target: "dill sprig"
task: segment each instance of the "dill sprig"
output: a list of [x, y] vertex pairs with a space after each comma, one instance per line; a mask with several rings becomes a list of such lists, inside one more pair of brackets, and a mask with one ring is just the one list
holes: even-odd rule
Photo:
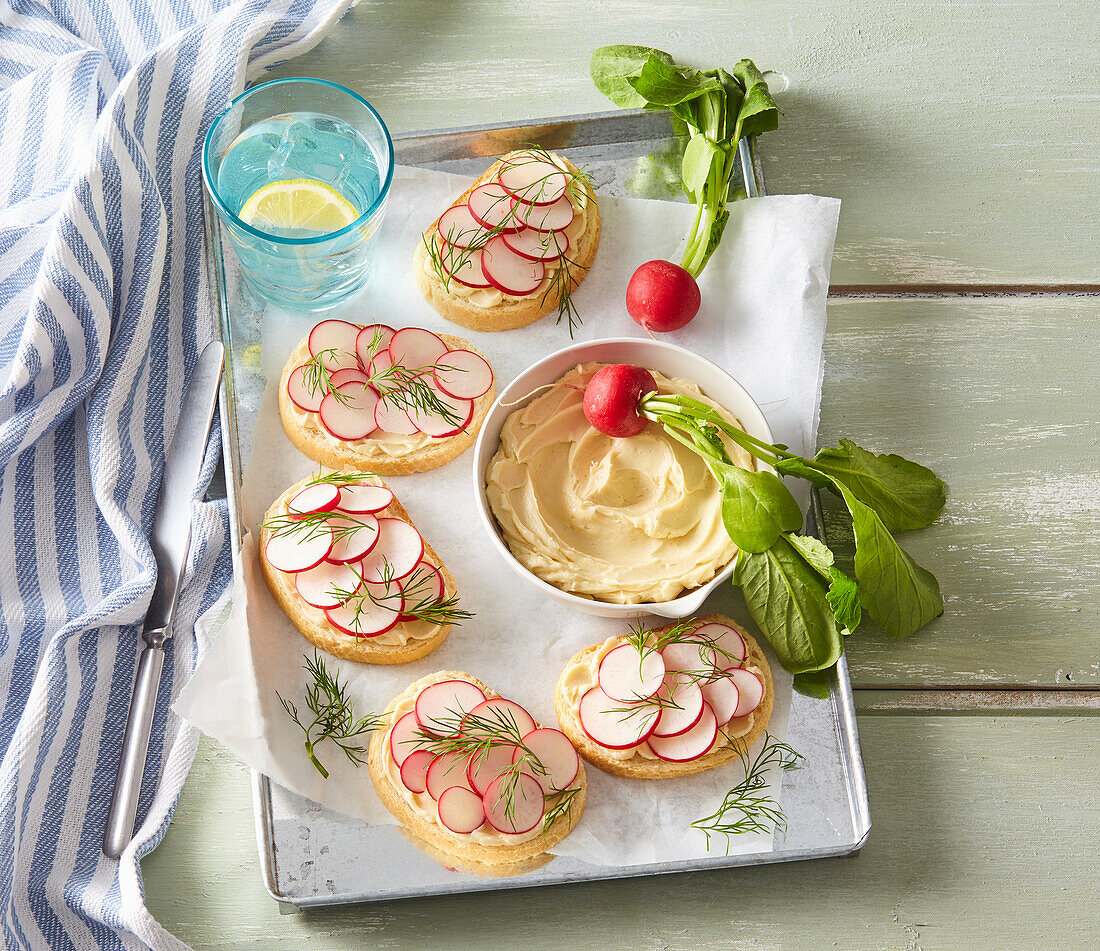
[[351, 400], [346, 394], [342, 393], [333, 385], [328, 360], [339, 361], [339, 351], [335, 348], [326, 348], [311, 356], [303, 366], [303, 383], [309, 393], [313, 395], [320, 391], [322, 396], [331, 395], [342, 405], [347, 405]]
[[306, 704], [313, 717], [307, 725], [300, 716], [296, 705], [275, 692], [285, 711], [305, 735], [304, 747], [310, 760], [321, 775], [327, 779], [330, 773], [317, 757], [317, 747], [329, 739], [338, 746], [349, 760], [357, 766], [366, 763], [368, 744], [364, 738], [387, 722], [388, 717], [372, 713], [356, 718], [351, 700], [347, 696], [345, 683], [341, 682], [338, 673], [330, 672], [316, 648], [313, 657], [303, 656], [305, 663], [302, 668], [310, 675], [311, 680], [306, 689]]
[[350, 537], [362, 529], [376, 531], [376, 524], [366, 522], [354, 515], [342, 512], [322, 511], [300, 514], [277, 514], [264, 521], [262, 528], [270, 531], [273, 537], [300, 535], [303, 541], [311, 539], [327, 531], [332, 535], [334, 541], [340, 541]]
[[339, 486], [356, 485], [363, 483], [370, 483], [378, 478], [375, 474], [371, 473], [332, 471], [325, 471], [323, 467], [318, 470], [317, 474], [312, 477], [307, 485], [311, 485], [327, 483]]
[[765, 731], [763, 747], [751, 763], [745, 748], [739, 748], [738, 753], [745, 771], [745, 779], [727, 792], [715, 813], [692, 822], [691, 826], [705, 833], [708, 852], [712, 835], [725, 835], [727, 854], [733, 836], [748, 833], [786, 832], [787, 818], [777, 800], [761, 790], [767, 785], [766, 773], [771, 767], [787, 770], [800, 767], [804, 757], [787, 744], [775, 740]]
[[543, 834], [545, 835], [558, 819], [569, 814], [576, 796], [580, 791], [580, 787], [569, 787], [565, 789], [556, 789], [546, 794], [547, 809], [543, 819]]
[[[367, 583], [354, 590], [345, 590], [334, 584], [329, 593], [354, 611], [352, 626], [356, 626], [360, 616], [371, 604], [399, 611], [400, 614], [441, 626], [459, 624], [463, 620], [473, 617], [472, 613], [458, 608], [459, 600], [457, 594], [440, 600], [433, 600], [429, 586], [434, 575], [434, 571], [417, 567], [406, 582], [399, 589], [394, 583], [392, 566], [384, 558], [379, 585], [385, 585], [386, 591], [382, 594], [376, 594]], [[408, 592], [424, 591], [418, 601], [408, 604]], [[405, 598], [404, 606], [400, 607], [401, 597]]]

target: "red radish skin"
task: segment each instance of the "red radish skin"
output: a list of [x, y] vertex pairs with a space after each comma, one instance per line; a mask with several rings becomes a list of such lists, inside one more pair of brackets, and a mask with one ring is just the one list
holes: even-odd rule
[[718, 648], [717, 657], [717, 662], [724, 670], [742, 666], [747, 653], [745, 641], [739, 632], [727, 625], [715, 621], [698, 627], [691, 636], [714, 644]]
[[694, 727], [702, 714], [705, 703], [700, 686], [686, 675], [675, 673], [668, 673], [662, 688], [657, 697], [671, 699], [672, 703], [662, 706], [652, 735], [668, 737], [685, 733]]
[[440, 259], [443, 269], [450, 278], [465, 286], [475, 289], [484, 289], [492, 286], [489, 281], [485, 278], [482, 265], [482, 251], [478, 249], [472, 249], [467, 251], [459, 249], [450, 249], [444, 244], [440, 251]]
[[417, 369], [421, 367], [432, 367], [442, 355], [450, 349], [442, 339], [430, 331], [420, 328], [411, 327], [398, 330], [391, 340], [388, 348], [394, 363], [400, 363], [407, 369]]
[[440, 402], [449, 408], [453, 416], [459, 421], [457, 425], [440, 414], [417, 409], [410, 410], [409, 417], [418, 430], [433, 438], [448, 438], [466, 430], [473, 417], [474, 401], [457, 399], [445, 393], [434, 381], [434, 377], [428, 381]]
[[535, 205], [520, 203], [515, 204], [514, 216], [516, 224], [542, 231], [564, 231], [572, 222], [575, 215], [575, 209], [567, 194], [550, 205]]
[[337, 351], [333, 353], [327, 353], [324, 362], [331, 371], [342, 367], [353, 366], [357, 363], [356, 343], [361, 327], [342, 320], [330, 319], [319, 322], [308, 335], [308, 347], [312, 357], [326, 351]]
[[568, 186], [568, 177], [557, 165], [540, 156], [530, 153], [515, 156], [503, 165], [497, 176], [499, 182], [517, 201], [532, 205], [550, 205], [559, 200], [565, 193]]
[[658, 718], [658, 709], [650, 705], [640, 706], [638, 714], [627, 716], [620, 711], [626, 704], [609, 698], [598, 686], [590, 689], [582, 696], [578, 709], [578, 719], [584, 732], [593, 742], [611, 749], [629, 749], [645, 741], [652, 733]]
[[334, 533], [334, 542], [326, 560], [335, 564], [358, 563], [373, 549], [378, 540], [378, 531], [377, 518], [369, 513], [350, 517], [334, 516], [327, 521]]
[[340, 487], [332, 483], [317, 483], [306, 487], [296, 494], [288, 503], [288, 512], [291, 517], [302, 516], [321, 512], [330, 511], [338, 506], [341, 492]]
[[500, 777], [490, 784], [484, 797], [485, 818], [496, 830], [506, 834], [522, 834], [533, 830], [543, 818], [545, 803], [544, 793], [539, 783], [526, 773], [521, 773], [510, 794], [504, 783], [512, 785], [510, 776]]
[[446, 752], [437, 756], [429, 766], [426, 775], [426, 790], [433, 800], [438, 800], [445, 790], [454, 787], [462, 787], [474, 791], [467, 776], [468, 754], [456, 752]]
[[345, 441], [355, 441], [366, 438], [376, 430], [374, 411], [379, 397], [373, 390], [356, 383], [347, 383], [338, 389], [339, 400], [334, 392], [327, 393], [321, 403], [318, 413], [322, 425], [329, 434], [338, 439]]
[[458, 834], [469, 834], [480, 828], [485, 822], [484, 804], [480, 796], [470, 790], [460, 786], [454, 786], [445, 790], [438, 799], [437, 810], [440, 823], [451, 831]]
[[403, 608], [403, 602], [398, 591], [397, 599], [390, 597], [391, 592], [379, 586], [372, 590], [374, 594], [383, 603], [378, 603], [368, 598], [358, 599], [353, 607], [346, 603], [334, 608], [325, 610], [326, 618], [331, 625], [346, 634], [359, 638], [373, 637], [382, 634], [396, 626]]
[[383, 324], [371, 324], [363, 327], [359, 332], [356, 339], [356, 352], [363, 366], [369, 367], [374, 356], [387, 350], [389, 343], [395, 332], [393, 328]]
[[481, 241], [489, 232], [472, 214], [468, 206], [464, 204], [451, 207], [440, 217], [437, 227], [440, 237], [449, 244], [459, 248], [466, 248]]
[[621, 644], [607, 653], [602, 660], [597, 672], [597, 680], [604, 693], [612, 699], [625, 702], [642, 700], [653, 696], [662, 686], [666, 671], [665, 661], [658, 651], [648, 651], [641, 656], [633, 644]]
[[627, 438], [638, 435], [646, 428], [647, 420], [638, 413], [638, 403], [643, 395], [658, 389], [655, 379], [648, 370], [634, 365], [624, 364], [612, 364], [600, 368], [587, 383], [583, 399], [583, 410], [586, 418], [592, 426], [604, 434], [618, 438]]
[[480, 355], [468, 350], [452, 350], [445, 353], [439, 358], [433, 371], [438, 388], [443, 392], [458, 399], [476, 399], [485, 394], [491, 388], [494, 378], [491, 367]]
[[277, 569], [289, 573], [294, 573], [314, 568], [325, 560], [333, 545], [333, 535], [325, 526], [319, 526], [310, 530], [308, 536], [299, 533], [283, 535], [271, 535], [265, 547], [265, 556], [270, 564]]
[[515, 199], [497, 182], [487, 182], [476, 187], [470, 194], [467, 204], [473, 218], [486, 228], [499, 231], [517, 231], [521, 225], [515, 218], [512, 211]]
[[529, 228], [525, 228], [518, 233], [502, 235], [504, 243], [518, 255], [532, 261], [554, 261], [569, 250], [569, 239], [563, 231], [544, 232]]
[[339, 487], [339, 496], [338, 507], [341, 512], [353, 514], [374, 514], [387, 508], [394, 500], [393, 492], [386, 487], [369, 484], [348, 484]]
[[409, 791], [415, 794], [425, 793], [426, 787], [426, 777], [428, 768], [435, 757], [432, 753], [425, 750], [418, 750], [409, 755], [400, 766], [400, 777], [403, 784]]
[[297, 592], [304, 601], [314, 607], [322, 610], [339, 607], [343, 600], [332, 592], [335, 590], [346, 591], [354, 593], [359, 590], [363, 580], [354, 568], [345, 564], [336, 564], [326, 561], [310, 569], [296, 573], [294, 579]]
[[515, 732], [521, 737], [535, 728], [535, 721], [523, 707], [513, 701], [503, 698], [492, 698], [481, 703], [467, 714], [468, 726], [464, 722], [463, 733], [478, 732], [478, 726], [472, 722], [472, 718], [480, 718], [492, 724], [507, 726], [509, 734]]
[[733, 668], [726, 675], [737, 685], [740, 696], [738, 705], [733, 715], [734, 718], [741, 718], [753, 712], [759, 707], [764, 695], [764, 683], [760, 676], [746, 668]]
[[527, 296], [535, 292], [541, 285], [545, 277], [545, 266], [541, 260], [531, 260], [516, 253], [504, 241], [502, 235], [496, 235], [486, 244], [482, 252], [482, 269], [485, 279], [504, 294], [517, 297]]
[[296, 407], [305, 412], [317, 412], [325, 393], [320, 387], [311, 392], [307, 386], [304, 378], [305, 366], [298, 366], [289, 374], [287, 382], [287, 394], [291, 401]]
[[[549, 728], [540, 728], [532, 731], [523, 737], [523, 746], [535, 756], [545, 771], [541, 772], [531, 767], [524, 767], [541, 785], [545, 793], [566, 789], [572, 784], [579, 770], [579, 757], [571, 742], [561, 731]], [[513, 751], [512, 762], [518, 761], [525, 753], [524, 749], [518, 747]]]
[[418, 694], [415, 701], [415, 711], [418, 722], [423, 730], [436, 736], [448, 736], [457, 733], [461, 717], [486, 699], [483, 693], [476, 685], [460, 680], [447, 680], [429, 685]]
[[337, 370], [330, 374], [330, 380], [332, 387], [337, 389], [346, 384], [358, 383], [361, 386], [365, 386], [368, 382], [368, 378], [367, 374], [357, 367], [353, 368], [350, 367]]
[[719, 727], [724, 726], [732, 719], [740, 701], [740, 695], [736, 684], [728, 677], [723, 677], [703, 684], [702, 689], [704, 698], [714, 713]]
[[651, 332], [662, 333], [677, 330], [687, 325], [698, 313], [701, 300], [700, 292], [696, 281], [685, 269], [668, 261], [654, 260], [641, 265], [634, 273], [629, 281], [626, 293], [626, 304], [629, 315], [641, 326]]
[[420, 727], [416, 719], [415, 712], [410, 711], [402, 716], [394, 725], [390, 733], [390, 738], [389, 742], [391, 757], [396, 765], [400, 767], [408, 757], [417, 750], [420, 739], [419, 735]]
[[[416, 568], [413, 573], [401, 582], [405, 601], [405, 609], [409, 612], [420, 610], [444, 600], [445, 586], [442, 575], [438, 568], [422, 561]], [[417, 616], [413, 613], [402, 614], [401, 621], [414, 620]]]
[[385, 517], [377, 519], [378, 535], [377, 542], [360, 564], [365, 582], [380, 583], [390, 580], [403, 578], [411, 573], [420, 561], [424, 552], [423, 540], [416, 528], [402, 519]]
[[650, 748], [660, 759], [672, 762], [689, 762], [699, 758], [709, 752], [717, 738], [718, 727], [715, 715], [708, 705], [704, 705], [699, 718], [694, 726], [689, 730], [671, 737], [660, 737], [655, 735], [649, 738], [648, 743]]

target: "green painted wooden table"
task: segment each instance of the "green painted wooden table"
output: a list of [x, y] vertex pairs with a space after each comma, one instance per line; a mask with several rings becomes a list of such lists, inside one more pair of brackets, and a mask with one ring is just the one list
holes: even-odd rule
[[844, 200], [833, 272], [821, 428], [822, 444], [846, 435], [923, 460], [947, 478], [951, 499], [940, 523], [906, 543], [941, 578], [948, 610], [942, 619], [903, 644], [863, 629], [848, 645], [873, 808], [871, 842], [857, 858], [694, 875], [324, 910], [282, 917], [259, 881], [247, 770], [217, 745], [203, 741], [165, 843], [143, 862], [148, 903], [163, 925], [196, 948], [797, 948], [1096, 948], [1100, 942], [1096, 857], [1100, 849], [1100, 448], [1096, 353], [1100, 340], [1100, 29], [1095, 5], [1052, 2], [937, 3], [872, 0], [809, 4], [788, 0], [672, 3], [485, 0], [360, 3], [315, 50], [278, 71], [340, 80], [373, 101], [396, 132], [607, 109], [587, 78], [590, 49], [614, 41], [656, 45], [700, 66], [751, 58], [783, 75], [783, 127], [765, 140], [764, 163], [771, 191], [831, 194]]

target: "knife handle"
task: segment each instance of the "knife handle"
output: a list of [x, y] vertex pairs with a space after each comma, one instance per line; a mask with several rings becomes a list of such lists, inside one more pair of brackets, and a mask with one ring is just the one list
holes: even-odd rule
[[114, 858], [119, 857], [132, 839], [136, 815], [150, 738], [150, 734], [165, 657], [163, 645], [165, 639], [163, 631], [150, 631], [145, 634], [146, 645], [141, 653], [123, 740], [116, 780], [108, 814], [103, 846], [104, 854]]

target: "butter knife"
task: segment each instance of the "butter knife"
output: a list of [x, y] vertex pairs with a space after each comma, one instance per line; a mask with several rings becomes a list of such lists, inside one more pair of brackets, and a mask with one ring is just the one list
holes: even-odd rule
[[164, 644], [172, 635], [172, 625], [182, 576], [186, 565], [191, 539], [191, 503], [205, 453], [223, 366], [224, 352], [221, 342], [210, 342], [200, 355], [186, 387], [176, 432], [167, 457], [150, 541], [157, 565], [157, 580], [141, 634], [145, 643], [140, 656], [104, 838], [103, 851], [108, 857], [119, 857], [132, 837], [165, 655]]

